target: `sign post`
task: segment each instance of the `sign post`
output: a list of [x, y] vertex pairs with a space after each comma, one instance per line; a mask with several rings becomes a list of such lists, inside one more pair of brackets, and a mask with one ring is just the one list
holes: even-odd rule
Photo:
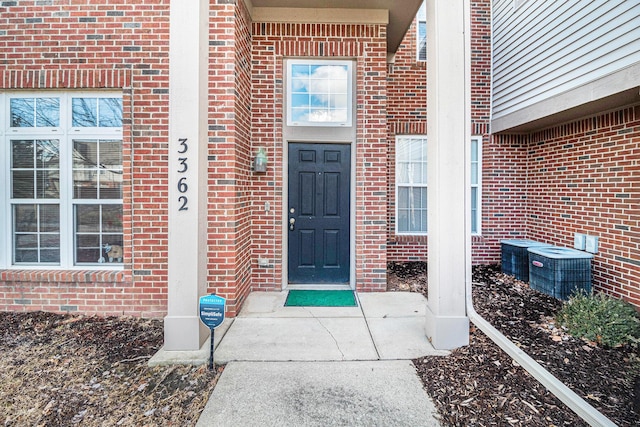
[[209, 369], [213, 369], [214, 361], [214, 329], [223, 323], [225, 315], [225, 305], [226, 301], [225, 298], [212, 294], [210, 295], [202, 296], [199, 300], [199, 307], [200, 319], [206, 326], [210, 328], [211, 333], [210, 342], [210, 350]]

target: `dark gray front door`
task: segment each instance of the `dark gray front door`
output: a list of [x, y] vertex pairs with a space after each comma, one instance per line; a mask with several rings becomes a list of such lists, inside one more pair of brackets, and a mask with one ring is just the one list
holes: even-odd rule
[[288, 282], [294, 284], [349, 283], [350, 197], [350, 144], [313, 144], [289, 143], [288, 234]]

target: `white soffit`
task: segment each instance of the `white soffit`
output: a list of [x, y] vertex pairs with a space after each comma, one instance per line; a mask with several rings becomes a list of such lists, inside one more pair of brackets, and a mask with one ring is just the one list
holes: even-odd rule
[[395, 53], [412, 23], [423, 0], [310, 0], [303, 2], [296, 0], [244, 0], [254, 22], [321, 23], [327, 23], [376, 24], [387, 25], [387, 52]]

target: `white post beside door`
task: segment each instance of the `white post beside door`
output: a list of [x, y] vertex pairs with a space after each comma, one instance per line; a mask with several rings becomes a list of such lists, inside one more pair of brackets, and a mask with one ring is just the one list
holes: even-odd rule
[[187, 351], [200, 349], [208, 335], [208, 330], [199, 320], [198, 307], [199, 297], [205, 294], [206, 290], [207, 153], [208, 69], [208, 30], [209, 8], [207, 0], [170, 0], [169, 87], [169, 146], [168, 261], [168, 313], [164, 320], [164, 349], [170, 351]]
[[427, 0], [427, 61], [428, 173], [428, 302], [426, 318], [426, 334], [436, 349], [450, 349], [469, 344], [469, 322], [466, 312], [465, 294], [466, 282], [471, 280], [470, 187], [469, 159], [470, 153], [470, 5], [468, 0]]

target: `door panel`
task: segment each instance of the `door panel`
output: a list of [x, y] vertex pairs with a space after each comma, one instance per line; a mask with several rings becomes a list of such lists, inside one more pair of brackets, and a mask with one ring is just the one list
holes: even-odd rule
[[288, 249], [288, 275], [289, 283], [345, 283], [349, 282], [350, 200], [350, 144], [313, 144], [291, 143], [289, 147], [289, 162]]

